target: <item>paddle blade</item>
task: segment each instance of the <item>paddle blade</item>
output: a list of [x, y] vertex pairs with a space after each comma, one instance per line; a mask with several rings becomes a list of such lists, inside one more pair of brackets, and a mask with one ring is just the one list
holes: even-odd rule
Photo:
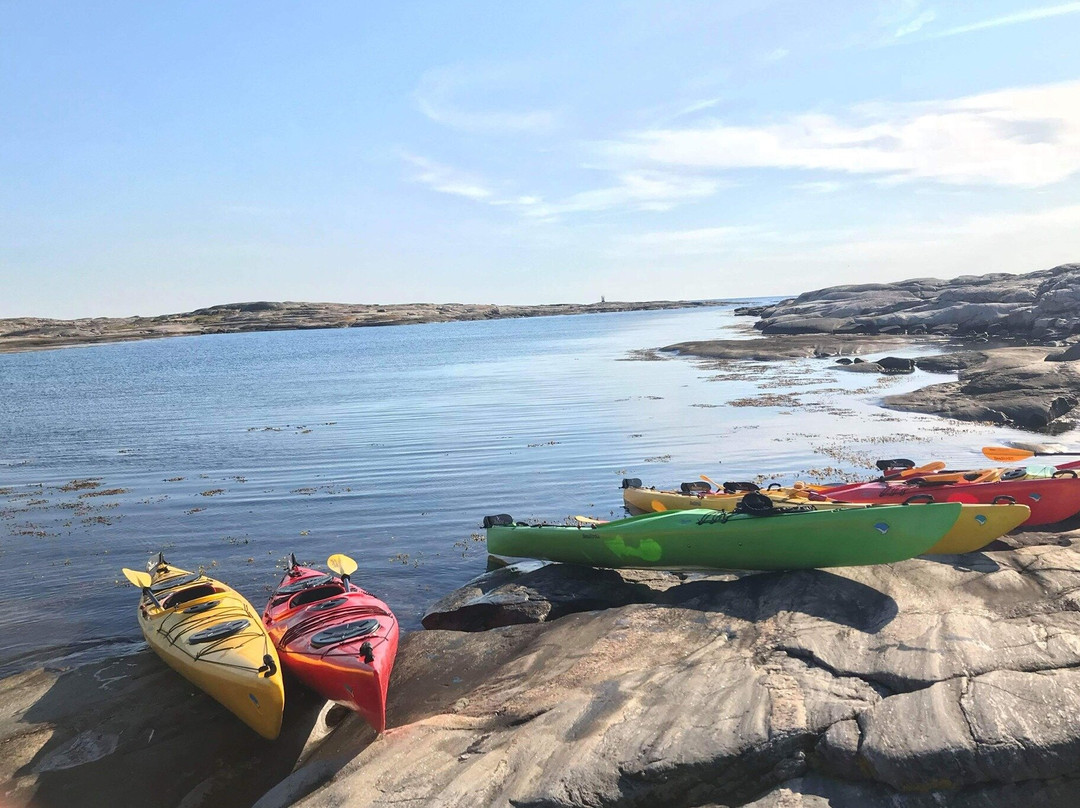
[[602, 524], [606, 523], [606, 520], [602, 520], [589, 517], [581, 515], [577, 515], [573, 517], [577, 522], [584, 524]]
[[663, 512], [667, 510], [667, 507], [663, 503], [658, 500], [653, 499], [650, 504], [654, 512]]
[[718, 491], [720, 491], [722, 487], [709, 478], [707, 475], [702, 474], [698, 476], [702, 480], [707, 482], [711, 485]]
[[128, 581], [133, 585], [141, 589], [146, 589], [150, 587], [152, 579], [149, 573], [132, 570], [127, 568], [123, 568], [122, 572]]
[[1013, 448], [988, 446], [982, 448], [982, 453], [988, 458], [997, 462], [1015, 462], [1027, 459], [1035, 456], [1036, 452]]
[[343, 554], [334, 554], [329, 557], [327, 561], [327, 565], [331, 570], [339, 575], [351, 576], [357, 570], [358, 566], [356, 562], [351, 558]]

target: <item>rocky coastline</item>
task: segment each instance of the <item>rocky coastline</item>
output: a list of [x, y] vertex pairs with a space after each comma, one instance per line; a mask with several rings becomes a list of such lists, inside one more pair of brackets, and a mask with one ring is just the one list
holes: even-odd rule
[[[758, 318], [753, 327], [766, 335], [758, 339], [687, 342], [665, 346], [662, 350], [705, 359], [775, 361], [799, 356], [841, 363], [850, 371], [887, 373], [910, 372], [916, 368], [933, 373], [956, 374], [957, 380], [932, 385], [911, 393], [884, 398], [885, 407], [969, 421], [989, 422], [1052, 435], [1076, 428], [1080, 409], [1080, 264], [1067, 264], [1023, 275], [994, 274], [962, 277], [950, 280], [919, 279], [891, 284], [869, 284], [824, 288], [769, 306], [740, 308], [737, 313]], [[877, 362], [864, 362], [858, 355], [897, 350], [912, 344], [938, 346], [941, 353], [917, 358], [885, 357]]]
[[[377, 739], [358, 717], [327, 706], [298, 686], [290, 689], [283, 735], [275, 744], [262, 741], [146, 652], [66, 670], [37, 670], [0, 680], [0, 805], [10, 808], [236, 805], [261, 808], [355, 806], [627, 808], [658, 803], [680, 808], [825, 806], [1011, 808], [1017, 805], [1075, 806], [1080, 793], [1080, 517], [1063, 524], [1014, 532], [975, 554], [923, 557], [884, 566], [751, 574], [702, 574], [617, 571], [538, 563], [494, 568], [430, 606], [422, 630], [403, 637], [390, 688], [388, 731]], [[661, 349], [713, 362], [778, 361], [809, 356], [863, 373], [931, 371], [958, 375], [958, 379], [885, 400], [887, 406], [1050, 432], [1068, 428], [1077, 413], [1080, 306], [1063, 303], [1080, 295], [1080, 264], [1037, 274], [820, 290], [746, 315], [757, 316], [761, 339], [682, 343]], [[904, 359], [912, 339], [935, 350], [931, 357]], [[895, 361], [852, 361], [885, 352]]]
[[261, 301], [218, 305], [189, 312], [148, 317], [88, 318], [61, 320], [34, 317], [0, 319], [0, 353], [170, 337], [212, 334], [386, 326], [431, 323], [699, 307], [722, 305], [720, 301], [688, 301], [608, 302], [585, 304], [561, 304], [526, 306], [502, 306], [491, 304], [352, 304]]

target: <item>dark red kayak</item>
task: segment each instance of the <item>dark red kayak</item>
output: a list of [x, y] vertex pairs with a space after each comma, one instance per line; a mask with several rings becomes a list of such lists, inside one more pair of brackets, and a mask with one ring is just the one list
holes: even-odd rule
[[398, 648], [399, 630], [397, 619], [385, 603], [349, 581], [348, 576], [339, 576], [298, 565], [293, 557], [291, 566], [272, 595], [263, 615], [263, 621], [275, 645], [284, 668], [309, 687], [326, 698], [357, 711], [380, 733], [385, 729], [387, 686]]

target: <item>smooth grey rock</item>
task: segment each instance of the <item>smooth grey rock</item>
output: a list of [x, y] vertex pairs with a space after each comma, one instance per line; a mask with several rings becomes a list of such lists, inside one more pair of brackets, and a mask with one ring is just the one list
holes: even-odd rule
[[767, 334], [862, 331], [866, 333], [879, 333], [886, 329], [910, 332], [916, 328], [933, 332], [972, 334], [987, 332], [1030, 339], [1044, 336], [1052, 330], [1066, 334], [1080, 330], [1080, 264], [1066, 264], [1046, 270], [1017, 275], [1000, 273], [943, 280], [923, 278], [888, 284], [870, 284], [839, 286], [808, 292], [765, 311], [755, 327]]
[[1080, 405], [1080, 371], [1071, 363], [1045, 363], [1043, 350], [1035, 347], [1018, 347], [945, 355], [919, 361], [919, 368], [943, 370], [955, 366], [959, 372], [959, 382], [933, 385], [913, 392], [885, 397], [882, 402], [885, 406], [908, 411], [922, 412], [965, 420], [988, 421], [1035, 431], [1058, 431], [1071, 425], [1071, 421], [1062, 419]]
[[1067, 361], [1074, 361], [1080, 359], [1080, 342], [1071, 345], [1066, 351], [1050, 354], [1045, 357], [1045, 361], [1052, 361], [1056, 362]]

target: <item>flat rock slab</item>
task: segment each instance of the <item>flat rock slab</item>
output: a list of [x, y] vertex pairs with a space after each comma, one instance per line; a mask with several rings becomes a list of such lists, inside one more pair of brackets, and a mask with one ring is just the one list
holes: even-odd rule
[[404, 801], [437, 806], [496, 805], [630, 806], [659, 802], [676, 806], [735, 805], [1006, 805], [1009, 799], [1049, 805], [1071, 804], [1080, 770], [1080, 721], [1076, 721], [1080, 660], [1080, 554], [1072, 546], [1052, 545], [839, 570], [756, 574], [732, 580], [701, 579], [648, 589], [651, 602], [580, 612], [557, 620], [472, 633], [432, 631], [410, 636], [402, 676], [393, 679], [391, 729], [300, 803], [307, 806], [387, 806]]
[[[154, 783], [156, 806], [238, 805], [283, 806], [611, 806], [950, 805], [1075, 805], [1080, 764], [1080, 554], [1074, 533], [1043, 533], [1051, 543], [868, 567], [726, 576], [656, 574], [617, 580], [603, 571], [557, 565], [501, 571], [464, 587], [455, 616], [462, 628], [483, 629], [494, 616], [469, 604], [503, 587], [520, 587], [534, 604], [553, 593], [562, 616], [532, 606], [531, 621], [472, 631], [428, 630], [404, 636], [390, 686], [387, 732], [378, 739], [351, 713], [331, 730], [320, 702], [290, 681], [283, 739], [268, 745], [146, 653], [61, 674], [36, 672], [3, 681], [0, 698], [4, 806], [136, 805], [134, 783]], [[452, 620], [453, 598], [431, 613]]]
[[0, 680], [0, 803], [6, 808], [29, 806], [36, 808], [140, 808], [147, 806], [250, 805], [294, 768], [311, 736], [318, 735], [323, 702], [303, 689], [290, 689], [283, 735], [273, 744], [260, 738], [217, 703], [195, 689], [149, 651], [64, 671], [34, 671]]

